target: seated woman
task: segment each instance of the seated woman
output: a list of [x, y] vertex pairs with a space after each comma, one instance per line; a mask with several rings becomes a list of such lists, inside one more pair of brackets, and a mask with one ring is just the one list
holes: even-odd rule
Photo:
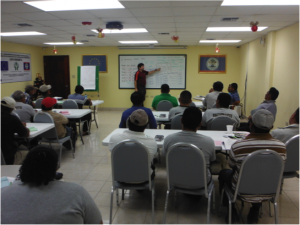
[[[92, 103], [91, 99], [84, 98], [86, 97], [81, 94], [85, 91], [84, 90], [83, 86], [79, 85], [78, 84], [75, 88], [75, 94], [70, 94], [68, 97], [68, 99], [72, 99], [76, 101], [79, 109], [82, 109], [83, 105], [92, 105]], [[84, 123], [83, 130], [83, 135], [89, 134], [88, 133], [88, 125], [89, 123], [90, 125], [91, 118], [91, 114], [89, 114], [85, 116], [80, 120], [84, 121], [88, 121], [88, 124], [86, 123]]]
[[93, 199], [85, 189], [78, 184], [65, 182], [54, 180], [56, 173], [58, 161], [58, 154], [52, 149], [41, 145], [30, 150], [20, 169], [20, 180], [16, 181], [11, 185], [1, 189], [1, 222], [7, 224], [84, 224], [97, 224], [102, 223], [102, 219], [101, 214]]

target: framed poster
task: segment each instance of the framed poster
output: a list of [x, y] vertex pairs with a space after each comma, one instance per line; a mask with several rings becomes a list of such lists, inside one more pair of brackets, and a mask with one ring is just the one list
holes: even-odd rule
[[198, 73], [202, 73], [217, 74], [217, 73], [221, 74], [225, 74], [226, 72], [226, 65], [227, 61], [226, 59], [226, 55], [199, 55], [199, 69]]
[[98, 66], [99, 68], [99, 73], [107, 73], [107, 56], [105, 55], [100, 55], [96, 54], [94, 55], [82, 55], [82, 65], [85, 66]]

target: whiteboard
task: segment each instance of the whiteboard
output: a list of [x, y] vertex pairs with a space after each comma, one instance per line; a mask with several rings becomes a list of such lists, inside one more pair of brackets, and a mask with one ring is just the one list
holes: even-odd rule
[[83, 86], [85, 91], [98, 91], [98, 75], [99, 71], [98, 66], [78, 66], [78, 84], [82, 86]]
[[180, 55], [119, 55], [119, 89], [125, 89], [134, 88], [134, 77], [137, 70], [137, 64], [142, 63], [145, 65], [144, 68], [147, 71], [151, 71], [161, 67], [161, 71], [156, 72], [153, 74], [145, 76], [147, 79], [146, 88], [151, 89], [160, 89], [162, 84], [168, 84], [171, 89], [186, 89], [186, 62], [187, 56], [182, 54]]

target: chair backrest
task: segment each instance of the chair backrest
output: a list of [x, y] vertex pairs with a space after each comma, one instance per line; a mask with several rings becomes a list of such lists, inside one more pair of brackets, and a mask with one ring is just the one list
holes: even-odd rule
[[188, 189], [196, 189], [205, 188], [205, 194], [207, 197], [207, 182], [206, 178], [207, 172], [205, 158], [203, 152], [199, 148], [192, 144], [181, 142], [179, 142], [170, 147], [167, 152], [166, 159], [167, 174], [168, 188], [170, 190], [172, 186]]
[[170, 111], [171, 108], [173, 108], [173, 106], [171, 102], [166, 100], [163, 100], [161, 101], [157, 104], [156, 111]]
[[192, 105], [192, 107], [196, 107], [196, 104], [193, 102], [192, 102], [188, 105], [191, 107]]
[[68, 99], [63, 102], [62, 107], [64, 109], [78, 109], [78, 106], [76, 101], [72, 99]]
[[1, 149], [1, 151], [1, 165], [6, 165], [6, 164], [3, 154]]
[[146, 147], [141, 143], [135, 140], [129, 139], [121, 142], [114, 147], [111, 153], [111, 160], [112, 172], [113, 184], [114, 186], [114, 181], [131, 183], [134, 182], [142, 182], [149, 181], [149, 188], [151, 187], [150, 166], [149, 157], [149, 153]]
[[[34, 123], [53, 123], [54, 125], [54, 121], [51, 115], [45, 112], [39, 111], [41, 112], [36, 113], [33, 119]], [[43, 138], [50, 139], [56, 139], [58, 140], [57, 132], [55, 126], [53, 126], [55, 127], [39, 135], [40, 136]]]
[[299, 171], [299, 135], [297, 135], [293, 137], [286, 142], [286, 158], [287, 156], [285, 163], [284, 172], [292, 172]]
[[38, 98], [40, 99], [37, 99], [35, 104], [36, 108], [40, 109], [41, 108], [41, 104], [43, 100], [43, 98]]
[[275, 151], [266, 149], [262, 149], [249, 154], [242, 163], [234, 196], [234, 202], [238, 193], [253, 195], [259, 195], [276, 194], [278, 197], [284, 166], [284, 162], [281, 156]]
[[181, 120], [183, 115], [181, 114], [179, 114], [174, 117], [173, 118], [171, 122], [171, 129], [176, 129], [176, 130], [180, 129], [178, 130], [182, 129], [182, 127]]
[[218, 116], [208, 121], [207, 126], [207, 130], [225, 131], [227, 130], [227, 125], [234, 125], [233, 130], [235, 130], [235, 121], [230, 118], [226, 116]]

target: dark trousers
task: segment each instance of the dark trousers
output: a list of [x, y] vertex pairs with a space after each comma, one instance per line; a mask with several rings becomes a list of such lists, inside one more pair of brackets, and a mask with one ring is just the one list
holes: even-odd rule
[[[146, 93], [146, 87], [144, 86], [137, 85], [137, 88], [139, 92], [143, 94], [144, 98], [144, 102], [145, 101]], [[141, 105], [144, 106], [144, 104]]]
[[[218, 179], [219, 181], [219, 192], [221, 196], [222, 190], [225, 184], [229, 187], [232, 188], [232, 183], [231, 183], [234, 172], [233, 170], [229, 169], [224, 169], [220, 171]], [[229, 201], [226, 194], [224, 192], [223, 199], [223, 206], [228, 207], [229, 205]], [[252, 203], [252, 207], [257, 209], [258, 211], [262, 203]], [[232, 208], [234, 208], [234, 204], [232, 204]]]

